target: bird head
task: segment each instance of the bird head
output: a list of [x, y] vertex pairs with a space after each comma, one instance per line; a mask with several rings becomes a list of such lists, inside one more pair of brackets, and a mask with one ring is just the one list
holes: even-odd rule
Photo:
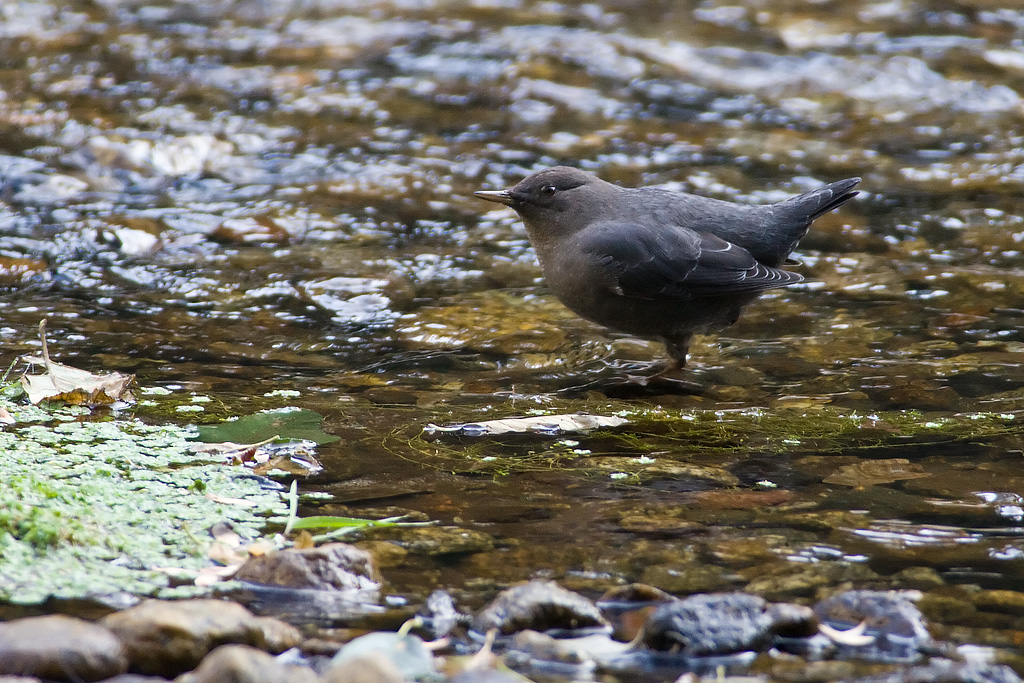
[[584, 171], [569, 167], [560, 166], [546, 169], [530, 175], [509, 189], [497, 191], [478, 191], [473, 194], [478, 198], [507, 205], [515, 210], [523, 219], [532, 238], [537, 237], [564, 238], [586, 226], [594, 216], [599, 216], [609, 196], [609, 188], [617, 188]]

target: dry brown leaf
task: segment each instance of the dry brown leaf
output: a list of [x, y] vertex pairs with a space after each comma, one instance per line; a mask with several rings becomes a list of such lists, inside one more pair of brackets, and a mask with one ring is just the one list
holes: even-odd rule
[[230, 578], [236, 573], [241, 566], [241, 563], [225, 566], [211, 566], [200, 569], [194, 581], [195, 585], [201, 587], [208, 587]]
[[268, 539], [264, 538], [260, 538], [247, 546], [246, 549], [250, 556], [255, 557], [260, 557], [277, 549], [274, 543]]
[[306, 476], [320, 472], [323, 469], [321, 464], [315, 459], [307, 455], [301, 459], [285, 455], [272, 458], [264, 463], [258, 465], [253, 468], [253, 473], [259, 475], [264, 475], [274, 470], [278, 470], [286, 472], [290, 474]]
[[257, 449], [264, 443], [250, 444], [240, 444], [231, 442], [213, 443], [190, 442], [188, 446], [193, 453], [222, 457], [231, 464], [240, 465], [246, 462], [254, 462]]
[[208, 558], [224, 566], [239, 565], [249, 558], [244, 552], [240, 552], [238, 548], [226, 543], [220, 541], [216, 541], [212, 543], [207, 552]]
[[135, 376], [115, 372], [103, 374], [96, 374], [52, 361], [48, 363], [44, 358], [32, 357], [24, 359], [29, 363], [45, 365], [48, 371], [41, 375], [23, 375], [21, 379], [22, 386], [33, 405], [47, 399], [61, 400], [69, 404], [91, 406], [108, 405], [117, 401], [135, 402], [130, 390], [135, 381]]
[[310, 549], [315, 547], [315, 542], [311, 534], [306, 530], [301, 530], [296, 536], [294, 540], [294, 547], [297, 549]]
[[587, 431], [604, 427], [614, 427], [627, 423], [626, 419], [615, 416], [600, 416], [577, 413], [534, 417], [511, 418], [444, 426], [430, 424], [424, 429], [429, 433], [455, 433], [467, 436], [499, 435], [513, 433], [536, 433], [554, 435], [570, 432]]
[[868, 486], [891, 483], [896, 481], [916, 479], [931, 476], [931, 474], [924, 471], [920, 465], [903, 458], [886, 459], [865, 461], [841, 467], [838, 471], [824, 479], [824, 483], [855, 487]]

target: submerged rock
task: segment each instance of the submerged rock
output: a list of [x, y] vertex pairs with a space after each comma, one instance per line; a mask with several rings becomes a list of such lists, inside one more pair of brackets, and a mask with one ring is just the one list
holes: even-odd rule
[[860, 645], [838, 643], [838, 655], [843, 658], [857, 658], [891, 662], [910, 662], [921, 658], [921, 649], [934, 644], [925, 624], [924, 616], [910, 598], [915, 593], [902, 591], [853, 590], [840, 593], [820, 602], [815, 606], [814, 611], [821, 622], [839, 631], [846, 631], [864, 624], [864, 635], [874, 638], [871, 642]]
[[100, 625], [61, 615], [48, 616], [19, 619], [0, 624], [0, 676], [30, 676], [59, 681], [96, 681], [124, 673], [128, 667], [128, 659], [123, 646], [114, 633]]
[[459, 612], [451, 595], [443, 590], [439, 589], [432, 592], [427, 598], [423, 606], [418, 610], [417, 614], [423, 621], [422, 629], [426, 631], [431, 639], [437, 639], [445, 637], [460, 625], [467, 624], [471, 618]]
[[324, 674], [321, 679], [322, 683], [404, 683], [406, 678], [396, 665], [382, 653], [370, 653], [349, 659], [339, 666], [331, 666]]
[[300, 549], [291, 548], [248, 559], [235, 575], [235, 579], [264, 585], [325, 590], [372, 589], [377, 588], [376, 573], [370, 553], [350, 545], [341, 543], [331, 543], [316, 548]]
[[693, 595], [685, 599], [663, 604], [652, 613], [645, 624], [642, 643], [652, 650], [671, 652], [690, 657], [700, 657], [766, 650], [777, 636], [798, 637], [811, 637], [817, 632], [817, 622], [810, 608], [792, 604], [771, 604], [759, 597], [741, 593]]
[[1009, 666], [970, 662], [955, 662], [943, 659], [936, 659], [923, 666], [919, 666], [866, 677], [849, 680], [846, 683], [1021, 683], [1022, 680]]
[[213, 649], [222, 644], [242, 644], [277, 653], [299, 644], [303, 638], [297, 629], [276, 619], [255, 616], [239, 604], [219, 600], [207, 599], [176, 602], [148, 600], [135, 607], [105, 617], [101, 623], [115, 633], [127, 651], [131, 670], [138, 673], [173, 676], [194, 668]]
[[528, 629], [543, 632], [551, 630], [562, 630], [569, 631], [593, 627], [608, 629], [609, 625], [596, 605], [585, 597], [566, 589], [551, 581], [534, 580], [505, 590], [480, 612], [475, 617], [472, 623], [472, 629], [482, 634], [496, 628], [504, 636]]
[[345, 645], [332, 659], [329, 671], [332, 680], [361, 680], [347, 676], [356, 669], [365, 669], [366, 673], [375, 672], [389, 676], [392, 669], [400, 673], [406, 679], [417, 679], [432, 676], [435, 672], [432, 653], [421, 638], [413, 634], [405, 633], [403, 628], [398, 633], [382, 632], [370, 633], [356, 638]]

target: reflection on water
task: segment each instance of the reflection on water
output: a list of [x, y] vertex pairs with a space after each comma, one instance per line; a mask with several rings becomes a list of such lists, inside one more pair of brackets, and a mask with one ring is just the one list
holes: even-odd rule
[[[741, 587], [771, 597], [812, 599], [845, 585], [920, 588], [937, 623], [991, 628], [957, 639], [1002, 644], [998, 631], [1021, 626], [977, 595], [1020, 585], [1020, 413], [1024, 392], [1024, 170], [1022, 118], [1024, 13], [995, 3], [728, 3], [386, 2], [38, 2], [6, 5], [0, 31], [0, 236], [1, 336], [8, 356], [35, 351], [37, 321], [48, 316], [52, 352], [79, 366], [135, 371], [143, 385], [171, 385], [215, 395], [237, 413], [249, 412], [272, 389], [298, 389], [297, 404], [323, 412], [342, 441], [321, 450], [327, 473], [307, 483], [337, 496], [322, 511], [363, 515], [420, 514], [482, 532], [489, 541], [457, 552], [424, 545], [387, 574], [396, 591], [424, 594], [440, 583], [477, 597], [515, 580], [545, 573], [594, 592], [620, 581], [648, 580], [676, 593]], [[531, 170], [560, 163], [576, 164], [623, 185], [655, 184], [736, 201], [772, 202], [842, 177], [864, 176], [862, 197], [816, 222], [799, 255], [808, 283], [766, 295], [727, 333], [694, 344], [689, 392], [615, 393], [608, 380], [658, 360], [660, 345], [616, 335], [572, 316], [545, 290], [523, 230], [512, 213], [472, 199], [473, 189], [507, 187]], [[425, 425], [577, 410], [628, 415], [635, 428], [559, 441], [542, 435], [492, 440], [428, 441], [418, 433]], [[920, 476], [857, 479], [865, 462], [904, 457]], [[937, 608], [938, 597], [965, 602], [989, 620]]]

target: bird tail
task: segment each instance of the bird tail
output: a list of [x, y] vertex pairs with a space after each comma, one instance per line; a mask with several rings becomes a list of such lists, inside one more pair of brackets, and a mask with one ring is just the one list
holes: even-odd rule
[[779, 209], [792, 213], [794, 219], [803, 220], [808, 224], [823, 215], [837, 208], [859, 193], [853, 188], [860, 182], [861, 178], [850, 178], [829, 184], [817, 189], [784, 201], [777, 205]]
[[778, 238], [767, 242], [771, 245], [754, 256], [761, 262], [777, 267], [782, 264], [808, 230], [813, 221], [823, 215], [837, 208], [859, 193], [853, 188], [860, 182], [861, 178], [851, 178], [829, 184], [801, 195], [785, 200], [771, 206], [771, 230]]

